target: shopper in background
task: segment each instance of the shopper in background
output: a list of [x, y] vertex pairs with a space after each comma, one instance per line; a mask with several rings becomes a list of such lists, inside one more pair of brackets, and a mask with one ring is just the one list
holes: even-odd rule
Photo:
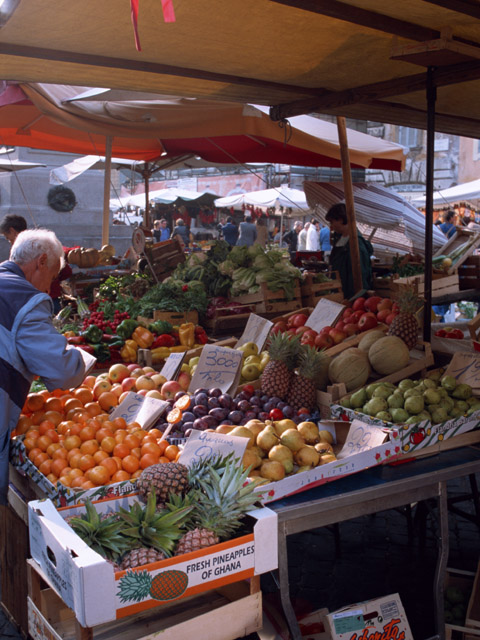
[[236, 244], [238, 246], [247, 246], [249, 247], [253, 245], [257, 237], [257, 230], [256, 225], [252, 223], [252, 219], [250, 214], [246, 214], [244, 222], [241, 222], [239, 226], [239, 235]]
[[298, 247], [298, 237], [303, 227], [303, 223], [299, 221], [295, 221], [292, 229], [283, 235], [283, 241], [287, 243], [289, 250], [291, 262], [295, 263], [297, 249]]
[[163, 218], [164, 219], [156, 220], [154, 222], [154, 226], [152, 230], [152, 234], [156, 242], [162, 242], [168, 240], [170, 237], [170, 231], [167, 226], [167, 220]]
[[324, 252], [328, 252], [332, 250], [330, 239], [330, 229], [327, 225], [321, 228], [319, 237], [320, 245], [320, 250]]
[[12, 245], [15, 240], [18, 234], [23, 231], [27, 229], [27, 224], [25, 219], [21, 216], [13, 214], [7, 214], [3, 219], [0, 224], [0, 232]]
[[297, 252], [298, 251], [306, 251], [307, 237], [307, 233], [311, 223], [310, 222], [306, 222], [303, 228], [300, 232], [298, 236]]
[[444, 222], [439, 225], [439, 229], [445, 234], [447, 238], [451, 237], [455, 234], [456, 230], [456, 226], [453, 222], [455, 217], [455, 212], [450, 210], [445, 213], [444, 218]]
[[[338, 271], [341, 279], [344, 298], [351, 298], [356, 292], [354, 284], [349, 238], [349, 231], [347, 213], [346, 208], [344, 203], [338, 203], [330, 208], [326, 216], [326, 220], [330, 223], [330, 228], [333, 233], [332, 242], [333, 247], [330, 256], [330, 263], [332, 270]], [[371, 243], [363, 238], [362, 234], [357, 229], [358, 242], [360, 257], [360, 263], [362, 275], [362, 285], [364, 289], [372, 289], [372, 269], [370, 257], [373, 253], [373, 248]]]
[[312, 219], [311, 224], [308, 230], [307, 235], [307, 241], [306, 245], [307, 251], [320, 251], [319, 227], [319, 223], [317, 219]]
[[0, 410], [2, 417], [2, 424], [0, 428], [0, 504], [5, 505], [8, 486], [8, 461], [10, 434], [14, 430], [34, 377], [39, 375], [49, 391], [59, 388], [66, 389], [79, 386], [95, 359], [87, 353], [68, 345], [65, 337], [56, 330], [51, 322], [52, 302], [47, 293], [53, 280], [58, 274], [64, 258], [64, 252], [61, 244], [53, 232], [43, 229], [22, 231], [16, 238], [10, 251], [10, 259], [0, 264], [0, 323], [2, 329], [0, 343]]
[[257, 236], [255, 240], [254, 244], [258, 244], [264, 248], [265, 248], [268, 241], [268, 230], [266, 220], [264, 216], [260, 216], [256, 222], [256, 230]]
[[238, 239], [239, 232], [237, 226], [235, 225], [233, 217], [229, 216], [226, 223], [221, 226], [221, 232], [225, 241], [231, 246], [235, 246]]
[[152, 234], [153, 237], [155, 242], [160, 242], [161, 233], [160, 224], [160, 220], [155, 220], [153, 225]]
[[179, 238], [184, 247], [184, 248], [188, 248], [190, 240], [189, 235], [189, 230], [182, 218], [178, 218], [176, 221], [176, 225], [173, 230], [171, 238], [173, 239], [176, 235]]

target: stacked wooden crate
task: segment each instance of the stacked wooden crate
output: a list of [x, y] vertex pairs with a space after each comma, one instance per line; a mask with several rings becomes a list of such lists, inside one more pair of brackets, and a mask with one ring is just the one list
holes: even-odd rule
[[328, 282], [315, 282], [315, 274], [311, 273], [305, 273], [301, 285], [302, 298], [303, 306], [308, 307], [315, 307], [319, 299], [323, 297], [336, 302], [342, 302], [344, 298], [342, 290], [342, 284], [338, 272], [334, 271], [327, 274], [327, 277], [331, 280]]
[[171, 275], [179, 263], [185, 262], [186, 258], [182, 247], [177, 239], [173, 239], [158, 243], [145, 247], [145, 254], [156, 276], [160, 281]]

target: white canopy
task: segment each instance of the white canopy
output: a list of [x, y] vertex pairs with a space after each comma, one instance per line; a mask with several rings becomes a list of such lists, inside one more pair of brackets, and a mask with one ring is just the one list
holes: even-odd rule
[[27, 162], [14, 159], [15, 160], [2, 159], [0, 162], [0, 172], [12, 172], [20, 170], [29, 169], [39, 167], [45, 167], [45, 164]]
[[[355, 183], [353, 187], [355, 210], [358, 227], [365, 237], [371, 240], [374, 244], [384, 246], [402, 252], [414, 251], [421, 254], [425, 254], [425, 216], [397, 193], [376, 185], [365, 183]], [[324, 183], [305, 181], [304, 185], [307, 201], [324, 223], [327, 211], [334, 204], [344, 201], [344, 192], [343, 183]], [[434, 225], [433, 232], [433, 245], [436, 250], [446, 242], [446, 236]]]
[[[479, 179], [451, 187], [443, 190], [435, 191], [433, 195], [433, 202], [438, 205], [473, 200], [480, 199], [480, 179]], [[421, 196], [413, 200], [412, 203], [419, 206], [425, 206], [425, 196]]]
[[290, 188], [285, 185], [279, 186], [281, 187], [240, 194], [236, 194], [215, 200], [215, 206], [241, 209], [243, 205], [252, 205], [260, 207], [279, 207], [290, 208], [296, 211], [302, 211], [307, 213], [309, 209], [304, 191]]
[[[101, 170], [105, 168], [105, 157], [96, 155], [89, 155], [77, 158], [71, 162], [56, 168], [50, 171], [50, 184], [60, 185], [70, 181], [78, 177], [88, 170]], [[116, 168], [121, 167], [134, 167], [137, 161], [117, 158], [112, 158], [112, 167]]]
[[[187, 202], [192, 202], [202, 199], [210, 199], [213, 201], [216, 195], [208, 191], [199, 192], [176, 188], [162, 189], [149, 192], [149, 200], [153, 200], [160, 203], [171, 204], [179, 200]], [[115, 210], [121, 207], [132, 206], [141, 207], [145, 207], [145, 192], [128, 197], [110, 199], [110, 209]]]

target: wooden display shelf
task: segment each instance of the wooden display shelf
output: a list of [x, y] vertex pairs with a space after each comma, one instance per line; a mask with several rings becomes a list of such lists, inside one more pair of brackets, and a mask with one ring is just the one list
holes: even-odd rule
[[262, 628], [262, 597], [259, 576], [250, 579], [250, 583], [239, 582], [206, 592], [202, 595], [171, 602], [145, 612], [112, 622], [92, 627], [81, 627], [73, 613], [57, 594], [40, 567], [32, 560], [27, 560], [28, 584], [28, 631], [33, 640], [153, 640], [161, 635], [162, 640], [177, 640], [190, 637], [199, 640], [231, 640], [254, 632]]
[[310, 273], [305, 274], [301, 286], [302, 300], [304, 307], [315, 307], [319, 299], [323, 297], [336, 302], [342, 302], [344, 298], [341, 281], [338, 272], [333, 272], [326, 275], [332, 280], [329, 282], [321, 282], [317, 283], [314, 281], [315, 275]]

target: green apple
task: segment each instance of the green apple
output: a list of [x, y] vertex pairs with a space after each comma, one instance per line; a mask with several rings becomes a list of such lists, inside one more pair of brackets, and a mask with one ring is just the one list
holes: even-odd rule
[[189, 364], [190, 367], [194, 365], [198, 364], [200, 357], [198, 356], [199, 357], [194, 357], [190, 359], [188, 364]]
[[260, 357], [257, 355], [250, 355], [246, 357], [244, 363], [247, 364], [259, 364], [260, 366], [261, 361]]
[[247, 356], [254, 355], [258, 355], [258, 346], [253, 342], [248, 342], [236, 348], [239, 350], [244, 352], [246, 357]]
[[191, 369], [191, 368], [190, 364], [186, 364], [186, 363], [181, 365], [181, 371], [184, 372], [189, 373]]
[[261, 376], [261, 371], [259, 365], [255, 363], [245, 364], [242, 369], [241, 372], [242, 377], [247, 381], [252, 381], [257, 379]]

